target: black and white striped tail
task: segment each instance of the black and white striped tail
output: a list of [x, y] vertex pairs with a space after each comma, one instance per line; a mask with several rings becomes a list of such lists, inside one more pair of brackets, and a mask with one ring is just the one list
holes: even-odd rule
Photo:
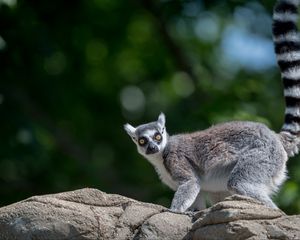
[[281, 74], [284, 86], [284, 93], [286, 104], [285, 117], [284, 124], [282, 128], [282, 131], [288, 132], [294, 135], [300, 135], [300, 36], [297, 28], [298, 12], [298, 7], [300, 3], [300, 0], [279, 0], [274, 8], [273, 19], [273, 37], [278, 64], [281, 70]]

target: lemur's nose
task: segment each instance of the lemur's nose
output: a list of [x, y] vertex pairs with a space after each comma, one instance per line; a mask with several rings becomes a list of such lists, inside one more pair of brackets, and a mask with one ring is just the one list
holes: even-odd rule
[[152, 154], [158, 152], [158, 148], [155, 144], [151, 143], [149, 143], [149, 145], [146, 151], [146, 154]]
[[149, 149], [154, 150], [156, 146], [154, 144], [150, 144], [149, 147]]

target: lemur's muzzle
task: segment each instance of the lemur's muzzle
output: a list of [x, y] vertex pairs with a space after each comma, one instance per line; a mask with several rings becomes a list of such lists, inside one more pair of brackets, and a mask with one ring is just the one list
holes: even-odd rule
[[158, 147], [154, 144], [150, 142], [147, 148], [146, 153], [147, 154], [153, 154], [158, 152], [159, 151]]

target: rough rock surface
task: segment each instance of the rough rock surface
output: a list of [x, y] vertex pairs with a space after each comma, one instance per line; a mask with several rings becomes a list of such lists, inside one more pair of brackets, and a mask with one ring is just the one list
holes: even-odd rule
[[1, 208], [0, 209], [0, 240], [8, 239], [29, 240], [34, 239], [38, 240], [83, 239], [159, 239], [182, 239], [187, 233], [192, 225], [191, 218], [186, 215], [169, 213], [164, 207], [152, 204], [139, 202], [119, 195], [111, 194], [107, 194], [98, 190], [86, 188], [74, 191], [41, 196], [35, 196], [20, 202]]
[[300, 215], [288, 216], [280, 210], [268, 208], [261, 203], [250, 198], [236, 195], [226, 198], [223, 202], [221, 202], [216, 204], [210, 208], [195, 214], [193, 226], [186, 239], [217, 240], [229, 240], [233, 239], [240, 240], [246, 239], [251, 240], [280, 239], [285, 240], [291, 239], [296, 240], [300, 240]]
[[4, 207], [0, 209], [0, 240], [9, 240], [34, 240], [87, 239], [91, 240], [96, 239], [203, 239], [207, 240], [232, 239], [300, 239], [300, 216], [287, 216], [279, 210], [270, 209], [251, 199], [239, 196], [233, 196], [203, 211], [196, 213], [192, 216], [170, 212], [164, 207], [152, 204], [139, 202], [129, 198], [113, 194], [107, 194], [98, 190], [88, 188], [64, 193], [32, 197], [23, 201]]

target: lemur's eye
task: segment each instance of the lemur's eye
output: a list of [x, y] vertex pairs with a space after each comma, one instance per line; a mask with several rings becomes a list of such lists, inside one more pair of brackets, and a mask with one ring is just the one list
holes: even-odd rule
[[140, 146], [142, 146], [146, 144], [147, 143], [147, 139], [143, 137], [138, 140]]
[[154, 137], [156, 141], [161, 141], [162, 137], [160, 133], [156, 133]]

